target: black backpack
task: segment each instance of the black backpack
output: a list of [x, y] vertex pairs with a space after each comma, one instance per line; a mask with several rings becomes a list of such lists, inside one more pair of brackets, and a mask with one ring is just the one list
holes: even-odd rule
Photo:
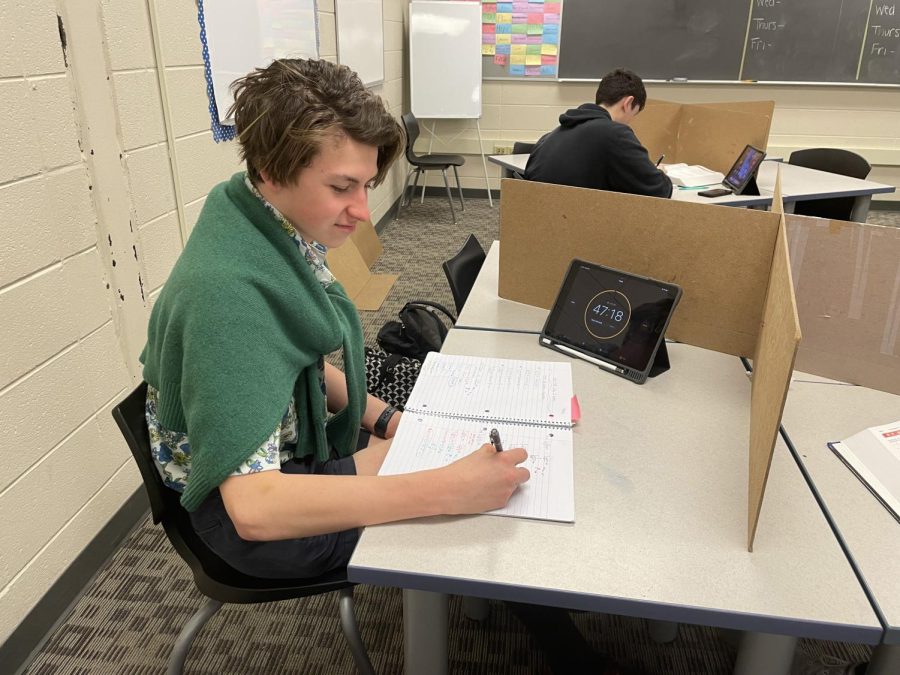
[[424, 360], [429, 351], [439, 351], [449, 329], [445, 325], [439, 313], [443, 313], [449, 320], [451, 326], [455, 324], [456, 319], [452, 313], [440, 304], [423, 300], [416, 300], [406, 303], [399, 313], [399, 321], [388, 321], [377, 333], [377, 342], [385, 352], [420, 360]]

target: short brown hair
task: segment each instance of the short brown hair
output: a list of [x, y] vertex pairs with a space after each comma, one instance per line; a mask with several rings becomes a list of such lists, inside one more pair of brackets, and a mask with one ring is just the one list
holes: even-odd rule
[[278, 59], [265, 68], [256, 69], [233, 83], [234, 103], [229, 112], [234, 117], [240, 145], [241, 159], [245, 161], [249, 177], [255, 184], [261, 181], [260, 171], [265, 171], [271, 180], [283, 185], [295, 182], [301, 170], [309, 165], [318, 154], [324, 140], [343, 134], [358, 142], [378, 148], [376, 185], [383, 181], [390, 166], [400, 153], [404, 135], [399, 125], [386, 109], [380, 97], [368, 90], [357, 75], [347, 67], [322, 60]]
[[596, 105], [613, 105], [626, 96], [632, 96], [640, 111], [646, 106], [647, 95], [644, 85], [640, 77], [633, 72], [625, 69], [619, 68], [608, 73], [603, 77], [598, 87], [595, 98]]

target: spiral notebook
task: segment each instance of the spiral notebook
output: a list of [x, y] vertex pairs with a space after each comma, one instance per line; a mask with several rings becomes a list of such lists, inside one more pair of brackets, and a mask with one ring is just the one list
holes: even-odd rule
[[573, 438], [571, 416], [572, 383], [571, 366], [568, 362], [547, 362], [448, 355], [432, 352], [427, 357], [408, 401], [394, 440], [380, 471], [382, 476], [443, 467], [488, 442], [490, 429], [498, 429], [504, 448], [525, 447], [529, 456], [524, 465], [531, 473], [530, 480], [518, 488], [505, 507], [488, 512], [492, 514], [574, 523]]

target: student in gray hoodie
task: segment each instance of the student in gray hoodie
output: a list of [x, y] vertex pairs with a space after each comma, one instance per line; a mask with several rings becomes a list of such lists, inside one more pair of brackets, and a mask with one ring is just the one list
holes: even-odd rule
[[542, 137], [538, 142], [529, 157], [524, 176], [527, 180], [667, 198], [672, 195], [672, 183], [665, 173], [655, 166], [629, 125], [646, 104], [646, 93], [642, 80], [635, 74], [625, 69], [617, 69], [605, 75], [598, 86], [595, 104], [587, 103], [566, 112], [559, 117], [560, 126]]

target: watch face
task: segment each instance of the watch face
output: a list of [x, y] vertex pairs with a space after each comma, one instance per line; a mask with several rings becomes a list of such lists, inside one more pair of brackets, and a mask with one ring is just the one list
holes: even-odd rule
[[543, 334], [557, 341], [596, 356], [609, 363], [641, 371], [648, 368], [680, 295], [680, 288], [675, 285], [629, 274], [591, 263], [575, 260], [571, 265], [545, 327]]

